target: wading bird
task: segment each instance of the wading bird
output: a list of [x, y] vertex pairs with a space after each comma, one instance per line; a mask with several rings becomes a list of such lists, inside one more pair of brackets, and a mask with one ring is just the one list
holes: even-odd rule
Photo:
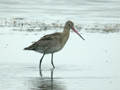
[[40, 60], [39, 68], [41, 69], [41, 64], [45, 54], [51, 54], [51, 63], [54, 69], [55, 67], [53, 63], [53, 54], [58, 51], [62, 49], [67, 41], [69, 37], [70, 33], [70, 29], [71, 29], [84, 40], [86, 40], [75, 30], [74, 25], [72, 21], [67, 21], [65, 24], [63, 32], [59, 32], [43, 36], [42, 38], [33, 44], [28, 47], [24, 48], [24, 50], [32, 50], [40, 53], [44, 53], [43, 54]]

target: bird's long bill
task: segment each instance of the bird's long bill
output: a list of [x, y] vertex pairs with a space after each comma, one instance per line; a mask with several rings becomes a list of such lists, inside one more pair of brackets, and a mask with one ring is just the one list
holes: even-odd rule
[[85, 40], [78, 32], [78, 31], [73, 28], [75, 27], [72, 27], [72, 30], [77, 34], [84, 40]]

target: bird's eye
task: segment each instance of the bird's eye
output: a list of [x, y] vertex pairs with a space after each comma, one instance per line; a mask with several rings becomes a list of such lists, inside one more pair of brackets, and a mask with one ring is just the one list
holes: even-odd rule
[[71, 26], [70, 22], [69, 25], [70, 26]]

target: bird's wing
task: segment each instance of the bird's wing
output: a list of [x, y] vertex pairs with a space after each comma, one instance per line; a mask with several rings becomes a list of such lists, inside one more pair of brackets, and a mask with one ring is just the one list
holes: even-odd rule
[[40, 41], [43, 40], [50, 40], [57, 39], [61, 37], [61, 33], [54, 33], [52, 34], [46, 35], [41, 38]]
[[47, 35], [44, 36], [39, 40], [34, 43], [28, 47], [29, 49], [34, 50], [39, 47], [44, 48], [48, 48], [49, 46], [53, 46], [57, 44], [58, 40], [60, 40], [61, 36], [61, 33], [55, 33]]

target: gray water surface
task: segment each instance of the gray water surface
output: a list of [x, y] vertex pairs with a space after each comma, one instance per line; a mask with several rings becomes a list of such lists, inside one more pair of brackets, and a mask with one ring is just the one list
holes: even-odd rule
[[[0, 90], [120, 90], [120, 74], [119, 70], [120, 66], [120, 32], [119, 34], [120, 28], [120, 0], [32, 0], [0, 0]], [[50, 33], [62, 31], [64, 24], [67, 20], [71, 20], [75, 23], [75, 28], [79, 31], [85, 39], [85, 42], [71, 31], [70, 37], [64, 48], [61, 51], [54, 54], [54, 63], [56, 67], [53, 71], [50, 61], [50, 55], [45, 55], [42, 65], [42, 77], [40, 76], [39, 71], [39, 61], [42, 55], [42, 54], [31, 51], [24, 51], [23, 49], [39, 39], [43, 36]], [[19, 22], [18, 18], [23, 18]]]
[[70, 0], [72, 1], [66, 0], [59, 0], [61, 1], [53, 0], [36, 0], [32, 1], [26, 0], [22, 1], [18, 0], [1, 0], [0, 3], [0, 16], [1, 18], [18, 17], [22, 17], [35, 19], [43, 21], [49, 21], [49, 22], [54, 20], [57, 21], [59, 20], [63, 22], [69, 19], [81, 23], [100, 23], [119, 23], [120, 21], [120, 8], [119, 3], [120, 5], [120, 0]]
[[78, 90], [82, 89], [83, 90], [114, 90], [118, 90], [120, 89], [119, 85], [120, 79], [119, 67], [120, 69], [119, 63], [120, 55], [119, 57], [120, 50], [119, 45], [120, 47], [120, 37], [119, 33], [111, 33], [107, 34], [99, 33], [82, 33], [82, 34], [86, 40], [84, 41], [80, 38], [74, 33], [71, 33], [70, 37], [67, 43], [64, 48], [64, 49], [59, 52], [54, 54], [54, 63], [56, 67], [52, 72], [52, 66], [50, 62], [50, 55], [46, 55], [43, 61], [42, 66], [42, 78], [39, 74], [39, 61], [42, 55], [38, 53], [30, 51], [24, 51], [23, 48], [31, 44], [42, 36], [46, 34], [54, 32], [54, 31], [31, 32], [26, 32], [12, 31], [7, 28], [6, 27], [6, 31], [3, 31], [0, 35], [0, 54], [1, 52], [0, 59], [0, 89], [3, 90], [74, 90], [72, 89]]

